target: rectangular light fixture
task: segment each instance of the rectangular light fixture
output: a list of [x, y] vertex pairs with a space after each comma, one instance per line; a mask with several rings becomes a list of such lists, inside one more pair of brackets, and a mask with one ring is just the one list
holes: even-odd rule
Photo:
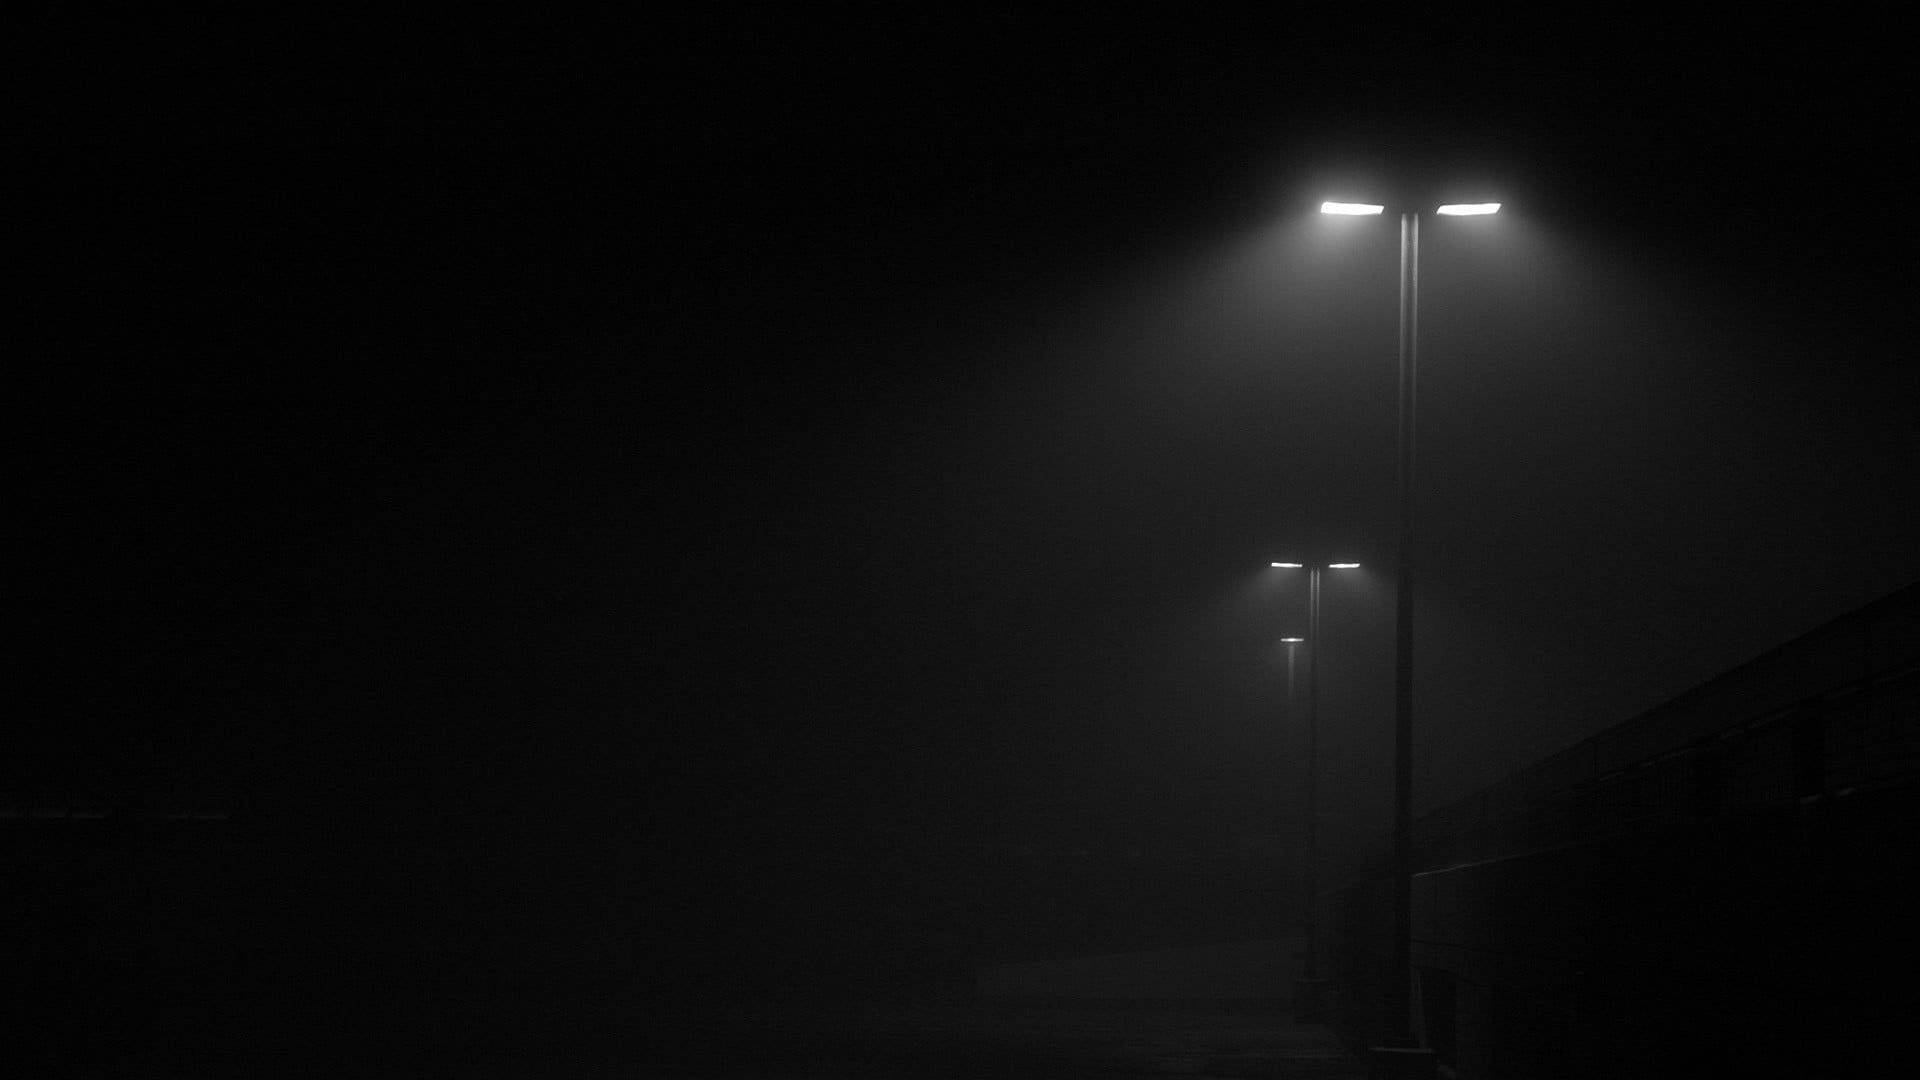
[[1383, 213], [1386, 208], [1382, 205], [1336, 202], [1328, 201], [1321, 204], [1321, 212], [1328, 214], [1353, 215], [1371, 215]]
[[1344, 563], [1329, 563], [1329, 569], [1344, 569], [1359, 568], [1360, 564], [1356, 562], [1348, 562]]
[[1495, 202], [1493, 203], [1459, 204], [1450, 204], [1439, 206], [1435, 212], [1440, 215], [1457, 216], [1486, 215], [1496, 213], [1502, 204]]
[[1301, 568], [1303, 564], [1286, 562], [1272, 562], [1270, 565], [1277, 568]]

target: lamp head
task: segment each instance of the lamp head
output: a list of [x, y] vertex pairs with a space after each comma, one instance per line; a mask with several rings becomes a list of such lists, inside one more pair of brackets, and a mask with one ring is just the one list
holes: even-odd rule
[[[1383, 215], [1388, 207], [1380, 204], [1330, 201], [1323, 201], [1319, 211], [1324, 214], [1350, 216]], [[1443, 216], [1480, 216], [1496, 214], [1503, 204], [1497, 202], [1477, 203], [1451, 203], [1439, 205], [1433, 213]]]

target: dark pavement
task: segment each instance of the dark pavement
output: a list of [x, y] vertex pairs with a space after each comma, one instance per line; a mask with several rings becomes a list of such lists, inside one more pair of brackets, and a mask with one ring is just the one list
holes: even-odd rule
[[915, 1078], [1364, 1077], [1367, 1069], [1324, 1027], [1294, 1022], [1281, 1006], [1170, 1003], [1014, 1002], [927, 996], [828, 1002], [761, 998], [689, 998], [625, 987], [411, 980], [373, 977], [348, 997], [304, 981], [227, 997], [172, 991], [143, 1002], [68, 1001], [39, 1030], [46, 1054], [35, 1062], [38, 1075], [367, 1078], [646, 1078], [654, 1080], [824, 1080], [832, 1078]]
[[1363, 1077], [1367, 1069], [1324, 1027], [1295, 1022], [1283, 1012], [1184, 1004], [947, 1003], [867, 1003], [737, 1010], [684, 1021], [681, 1029], [653, 1041], [655, 1075], [692, 1078], [961, 1077]]

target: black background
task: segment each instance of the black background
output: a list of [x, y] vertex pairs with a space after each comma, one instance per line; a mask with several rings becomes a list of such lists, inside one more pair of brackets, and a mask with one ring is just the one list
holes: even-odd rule
[[1311, 209], [1332, 192], [1416, 204], [1486, 192], [1508, 204], [1488, 233], [1429, 218], [1423, 335], [1422, 803], [1462, 794], [1915, 577], [1902, 156], [1911, 80], [1876, 26], [1609, 16], [1453, 26], [1258, 14], [733, 5], [611, 22], [536, 15], [369, 20], [247, 12], [53, 19], [32, 32], [14, 203], [24, 334], [10, 365], [17, 687], [4, 774], [16, 800], [231, 808], [269, 925], [313, 954], [576, 960], [699, 955], [688, 971], [967, 962], [1066, 940], [1011, 905], [1016, 861], [1288, 845], [1298, 822], [1300, 747], [1272, 640], [1300, 627], [1301, 583], [1264, 573], [1271, 557], [1352, 554], [1367, 570], [1330, 582], [1322, 719], [1331, 844], [1351, 847], [1384, 823], [1391, 658], [1394, 235], [1390, 221], [1336, 235]]

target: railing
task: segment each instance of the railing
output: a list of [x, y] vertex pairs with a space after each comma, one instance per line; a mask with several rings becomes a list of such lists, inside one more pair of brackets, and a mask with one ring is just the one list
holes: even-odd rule
[[[1754, 1062], [1800, 1052], [1795, 1022], [1837, 1034], [1851, 1029], [1848, 1010], [1872, 1007], [1847, 957], [1871, 956], [1906, 913], [1889, 905], [1899, 873], [1918, 868], [1908, 832], [1920, 808], [1920, 589], [1918, 585], [1840, 619], [1662, 705], [1422, 817], [1416, 827], [1414, 960], [1434, 992], [1424, 1009], [1428, 1040], [1461, 1078], [1580, 1074], [1596, 1062], [1663, 1061], [1713, 1032]], [[1385, 868], [1335, 893], [1328, 945], [1343, 986], [1339, 1024], [1357, 1041], [1375, 1034], [1388, 930]], [[1817, 986], [1822, 997], [1810, 1004], [1799, 995]]]

